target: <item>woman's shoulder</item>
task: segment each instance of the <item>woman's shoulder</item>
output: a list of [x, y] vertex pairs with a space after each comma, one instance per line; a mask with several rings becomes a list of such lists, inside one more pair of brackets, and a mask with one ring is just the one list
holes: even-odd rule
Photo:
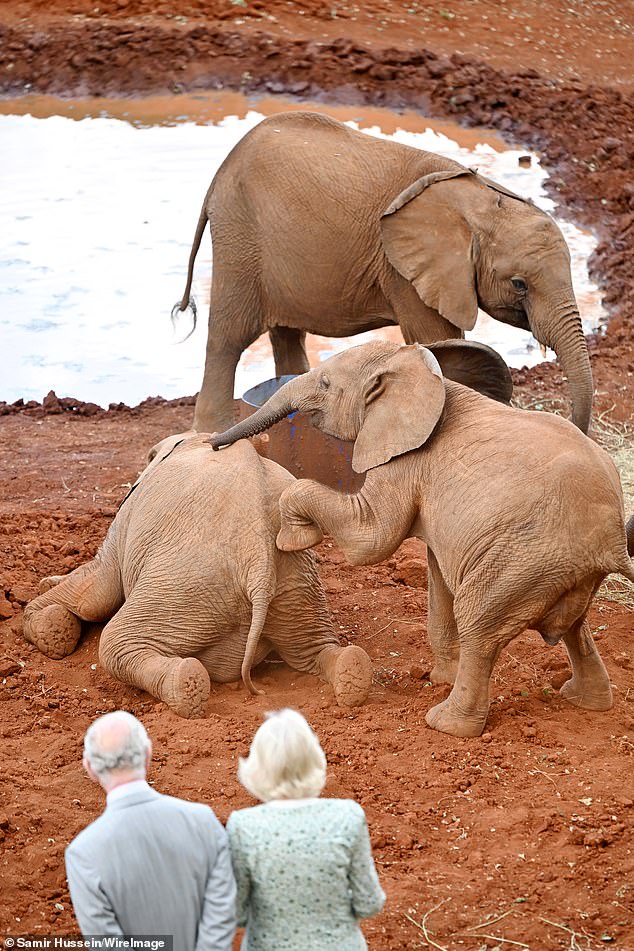
[[349, 824], [349, 828], [356, 830], [366, 824], [366, 818], [364, 810], [360, 804], [354, 800], [350, 799], [324, 799], [323, 801], [327, 808], [332, 810], [333, 815], [336, 815], [339, 822], [345, 822]]
[[[356, 801], [348, 799], [319, 798], [300, 804], [290, 800], [287, 808], [295, 814], [299, 814], [299, 809], [317, 812], [326, 812], [350, 817], [351, 819], [364, 820], [365, 816], [364, 810]], [[278, 801], [274, 804], [265, 803], [234, 811], [229, 817], [226, 828], [248, 828], [273, 815], [279, 815], [287, 811], [282, 803]]]
[[365, 817], [364, 811], [360, 804], [351, 799], [343, 799], [326, 798], [319, 800], [327, 808], [343, 813], [359, 817]]
[[258, 805], [237, 810], [230, 814], [227, 823], [227, 831], [234, 829], [247, 828], [254, 823], [257, 823], [262, 814], [263, 809], [266, 807], [263, 803]]

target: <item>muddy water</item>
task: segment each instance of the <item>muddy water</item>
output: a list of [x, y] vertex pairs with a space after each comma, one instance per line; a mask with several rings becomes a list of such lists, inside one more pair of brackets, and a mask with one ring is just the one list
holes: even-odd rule
[[[201, 314], [200, 326], [188, 341], [178, 342], [191, 328], [186, 319], [174, 332], [168, 314], [182, 293], [189, 251], [201, 203], [210, 180], [227, 153], [265, 114], [298, 108], [297, 103], [274, 99], [248, 100], [236, 93], [120, 101], [109, 100], [62, 101], [40, 96], [0, 103], [0, 131], [4, 153], [0, 203], [0, 335], [3, 357], [0, 400], [40, 399], [50, 390], [106, 405], [116, 400], [134, 404], [151, 394], [170, 398], [197, 392], [202, 376], [212, 251], [207, 237], [198, 255], [194, 287]], [[493, 132], [466, 129], [411, 113], [397, 115], [381, 109], [301, 104], [355, 123], [369, 134], [391, 136], [402, 142], [451, 156], [552, 210], [543, 190], [545, 175], [534, 155], [528, 167], [518, 159], [526, 153], [508, 149]], [[586, 261], [595, 244], [592, 236], [560, 221], [572, 253], [574, 283], [587, 331], [604, 321], [598, 290], [588, 281]], [[512, 366], [532, 365], [543, 358], [531, 336], [481, 316], [472, 336], [496, 347]], [[236, 396], [274, 373], [268, 338], [263, 336], [243, 356], [236, 378]], [[312, 363], [371, 335], [349, 338], [309, 337], [308, 346]], [[398, 327], [372, 333], [401, 340]]]

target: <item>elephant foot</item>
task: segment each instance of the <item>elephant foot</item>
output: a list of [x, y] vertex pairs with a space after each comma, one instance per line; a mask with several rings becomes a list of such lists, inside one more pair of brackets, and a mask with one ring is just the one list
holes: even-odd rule
[[39, 594], [43, 594], [64, 580], [65, 576], [49, 576], [42, 579], [39, 583], [38, 590]]
[[176, 661], [163, 691], [161, 697], [176, 714], [184, 718], [202, 718], [204, 714], [204, 708], [210, 694], [210, 680], [208, 672], [196, 658], [184, 658]]
[[429, 726], [438, 731], [459, 737], [476, 737], [481, 735], [486, 724], [487, 714], [467, 714], [456, 711], [450, 697], [431, 708], [427, 713], [425, 719]]
[[332, 684], [337, 702], [341, 706], [355, 707], [363, 704], [368, 696], [372, 681], [372, 665], [369, 657], [363, 649], [357, 646], [349, 645], [343, 649], [337, 657], [332, 678]]
[[24, 623], [24, 634], [27, 640], [34, 644], [42, 653], [53, 659], [61, 659], [73, 652], [79, 640], [81, 632], [81, 620], [62, 605], [54, 604], [25, 614]]
[[594, 711], [608, 711], [613, 705], [613, 698], [612, 691], [609, 681], [605, 683], [590, 683], [573, 675], [560, 689], [560, 695], [570, 703], [581, 708]]
[[448, 684], [453, 685], [457, 676], [458, 664], [458, 659], [443, 659], [437, 659], [430, 673], [430, 681], [435, 684]]
[[285, 523], [284, 520], [276, 539], [277, 549], [284, 551], [298, 551], [308, 549], [319, 543], [323, 540], [323, 534], [317, 525], [313, 523], [298, 524], [294, 523]]

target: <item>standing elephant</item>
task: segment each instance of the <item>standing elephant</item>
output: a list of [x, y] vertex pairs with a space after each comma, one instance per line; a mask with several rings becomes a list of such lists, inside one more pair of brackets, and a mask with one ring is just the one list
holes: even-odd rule
[[536, 629], [550, 646], [563, 639], [572, 664], [572, 676], [562, 688], [563, 696], [576, 705], [595, 710], [607, 710], [612, 704], [611, 685], [585, 619], [593, 597], [607, 573], [618, 571], [634, 582], [634, 562], [628, 557], [622, 494], [618, 473], [608, 455], [569, 422], [555, 415], [510, 408], [442, 375], [441, 365], [460, 378], [460, 353], [471, 367], [461, 378], [477, 385], [478, 373], [492, 387], [497, 372], [503, 392], [507, 381], [482, 344], [476, 349], [462, 340], [433, 348], [377, 342], [349, 349], [287, 384], [249, 419], [211, 441], [215, 448], [263, 430], [295, 410], [309, 414], [320, 431], [354, 442], [353, 469], [367, 474], [360, 492], [348, 496], [309, 480], [296, 481], [281, 496], [282, 527], [276, 543], [285, 552], [311, 547], [328, 532], [353, 564], [372, 564], [389, 557], [406, 537], [420, 537], [428, 546], [429, 584], [428, 633], [435, 660], [431, 680], [454, 684], [448, 699], [427, 712], [427, 722], [436, 729], [459, 736], [480, 736], [488, 715], [490, 675], [500, 651], [524, 629]]
[[337, 338], [398, 323], [406, 342], [427, 343], [462, 336], [474, 327], [479, 307], [498, 320], [531, 331], [538, 340], [555, 351], [570, 382], [573, 421], [586, 433], [590, 422], [593, 389], [589, 357], [571, 279], [569, 250], [556, 223], [536, 206], [452, 160], [422, 150], [364, 134], [320, 113], [298, 112], [271, 116], [245, 135], [221, 165], [205, 197], [191, 252], [185, 293], [172, 316], [188, 307], [195, 258], [208, 221], [213, 239], [213, 271], [205, 372], [195, 411], [194, 430], [217, 431], [233, 423], [232, 401], [236, 366], [243, 351], [263, 332], [270, 332], [277, 376], [309, 370], [304, 344], [305, 331]]
[[210, 681], [225, 682], [241, 678], [253, 693], [250, 670], [273, 650], [294, 669], [323, 677], [333, 685], [336, 699], [345, 706], [363, 703], [371, 685], [371, 664], [366, 652], [355, 646], [341, 647], [333, 628], [312, 553], [281, 553], [274, 542], [280, 527], [279, 497], [295, 480], [285, 469], [259, 456], [246, 441], [221, 457], [212, 454], [207, 436], [165, 439], [119, 511], [96, 558], [62, 578], [46, 579], [51, 587], [26, 606], [24, 621], [25, 637], [51, 658], [61, 658], [73, 652], [80, 635], [80, 621], [107, 621], [99, 645], [99, 661], [113, 677], [152, 693], [183, 717], [201, 717], [210, 692]]

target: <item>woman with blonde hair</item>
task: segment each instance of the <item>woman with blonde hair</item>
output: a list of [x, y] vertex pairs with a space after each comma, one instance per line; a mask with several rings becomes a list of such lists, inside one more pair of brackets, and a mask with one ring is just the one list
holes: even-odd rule
[[237, 886], [237, 924], [247, 927], [241, 951], [360, 951], [367, 946], [357, 920], [380, 913], [385, 900], [374, 865], [364, 811], [354, 800], [318, 799], [326, 780], [326, 760], [318, 739], [302, 715], [288, 708], [269, 714], [254, 736], [247, 760], [240, 759], [238, 776], [243, 786], [263, 804], [232, 813], [227, 825]]

